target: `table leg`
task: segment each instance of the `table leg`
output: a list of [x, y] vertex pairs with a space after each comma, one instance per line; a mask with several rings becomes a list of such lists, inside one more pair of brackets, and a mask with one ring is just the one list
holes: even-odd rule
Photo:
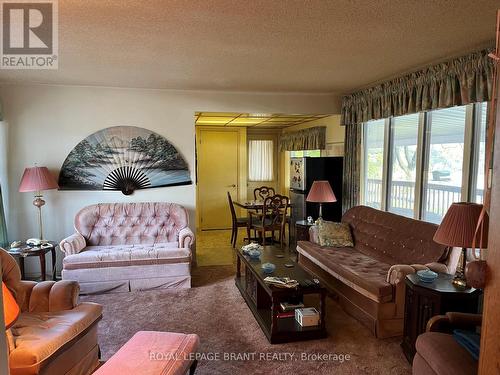
[[25, 270], [24, 261], [24, 257], [20, 256], [19, 259], [19, 264], [21, 273], [21, 277], [24, 281], [25, 277]]
[[321, 291], [320, 296], [320, 321], [321, 329], [324, 330], [325, 328], [325, 323], [326, 319], [325, 313], [326, 315], [326, 301], [325, 299], [326, 293], [325, 291]]
[[236, 273], [236, 277], [239, 278], [241, 277], [241, 260], [238, 254], [237, 257], [237, 262]]
[[45, 254], [40, 254], [39, 257], [40, 261], [41, 273], [42, 281], [45, 281], [46, 279], [46, 269]]
[[272, 297], [271, 314], [272, 312], [271, 327], [271, 336], [277, 332], [277, 319], [279, 301], [275, 298], [277, 297]]
[[55, 246], [51, 248], [52, 264], [52, 280], [55, 281], [56, 281], [56, 255]]

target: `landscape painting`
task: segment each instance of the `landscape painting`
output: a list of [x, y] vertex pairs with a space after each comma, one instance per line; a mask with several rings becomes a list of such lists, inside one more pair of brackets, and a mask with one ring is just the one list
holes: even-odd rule
[[101, 130], [89, 136], [76, 145], [66, 158], [62, 166], [59, 177], [59, 185], [61, 190], [118, 190], [127, 195], [138, 189], [191, 184], [190, 172], [186, 162], [174, 146], [165, 138], [149, 130], [131, 126], [117, 126]]

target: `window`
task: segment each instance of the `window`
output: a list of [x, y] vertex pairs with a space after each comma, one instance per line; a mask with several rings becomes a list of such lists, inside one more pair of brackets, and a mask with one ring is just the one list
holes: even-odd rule
[[418, 113], [394, 118], [391, 122], [391, 136], [390, 162], [389, 166], [390, 174], [390, 188], [388, 198], [388, 210], [395, 213], [409, 217], [414, 217], [415, 190], [416, 176], [417, 152], [419, 117]]
[[402, 215], [439, 223], [449, 207], [453, 202], [466, 201], [482, 202], [484, 185], [485, 144], [487, 103], [473, 104], [367, 122], [363, 128], [362, 189], [361, 203], [369, 206], [386, 210]]
[[477, 161], [477, 165], [475, 169], [473, 165], [472, 182], [470, 200], [477, 203], [482, 203], [483, 201], [485, 178], [485, 157], [487, 118], [487, 103], [482, 103], [477, 107], [476, 128], [476, 139], [478, 139], [473, 150], [474, 157]]
[[463, 162], [464, 154], [464, 143], [466, 120], [466, 107], [462, 106], [428, 112], [427, 123], [428, 153], [425, 170], [426, 170], [424, 193], [423, 219], [435, 223], [440, 223], [451, 204], [462, 200]]
[[274, 145], [272, 140], [250, 140], [249, 143], [248, 153], [249, 157], [249, 181], [273, 181], [274, 177], [273, 164], [274, 164], [273, 151]]
[[365, 139], [364, 148], [364, 164], [366, 178], [364, 180], [364, 186], [363, 186], [365, 198], [365, 205], [380, 209], [382, 206], [382, 191], [384, 147], [385, 120], [375, 120], [365, 124], [364, 129], [364, 135]]
[[291, 151], [290, 153], [290, 157], [321, 157], [321, 150], [306, 150], [302, 151]]

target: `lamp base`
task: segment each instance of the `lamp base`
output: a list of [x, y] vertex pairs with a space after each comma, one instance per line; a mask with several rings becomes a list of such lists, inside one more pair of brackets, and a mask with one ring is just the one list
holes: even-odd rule
[[456, 275], [452, 282], [453, 285], [458, 289], [459, 289], [463, 290], [467, 288], [467, 282], [464, 275], [460, 274], [459, 274], [457, 275]]
[[458, 263], [457, 268], [454, 279], [453, 278], [452, 284], [458, 289], [459, 289], [463, 290], [467, 288], [467, 281], [465, 275], [465, 271], [467, 252], [466, 254], [467, 249], [466, 248], [462, 248], [461, 256]]

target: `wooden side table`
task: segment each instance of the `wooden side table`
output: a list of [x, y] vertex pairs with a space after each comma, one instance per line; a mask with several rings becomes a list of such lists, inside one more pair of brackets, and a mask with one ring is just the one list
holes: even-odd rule
[[421, 282], [416, 274], [407, 275], [405, 280], [406, 286], [403, 341], [401, 346], [407, 359], [411, 363], [416, 352], [415, 343], [418, 336], [426, 331], [427, 322], [434, 316], [443, 314], [454, 311], [458, 312], [477, 313], [478, 309], [478, 300], [482, 292], [477, 289], [471, 288], [464, 290], [457, 289], [452, 284], [453, 275], [445, 274], [440, 273], [435, 281], [431, 283], [427, 283]]
[[311, 223], [306, 220], [300, 220], [295, 222], [296, 240], [297, 241], [308, 241], [309, 239], [309, 228], [315, 224]]
[[41, 277], [42, 281], [46, 281], [46, 254], [51, 251], [52, 263], [52, 280], [56, 280], [56, 251], [57, 243], [48, 240], [46, 247], [35, 246], [31, 246], [24, 243], [15, 250], [11, 248], [7, 250], [9, 254], [19, 259], [19, 263], [21, 274], [22, 279], [25, 279], [24, 259], [27, 257], [31, 257], [35, 256], [39, 257], [41, 272]]

